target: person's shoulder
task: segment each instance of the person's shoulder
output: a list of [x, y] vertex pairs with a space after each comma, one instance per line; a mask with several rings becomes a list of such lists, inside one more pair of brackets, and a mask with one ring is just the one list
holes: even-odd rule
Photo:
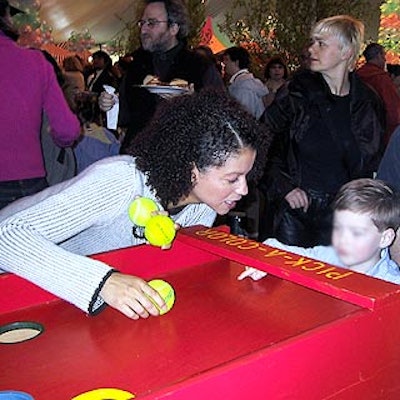
[[133, 51], [132, 56], [132, 61], [129, 65], [133, 64], [131, 63], [133, 62], [137, 62], [137, 60], [144, 58], [152, 58], [152, 54], [149, 51], [145, 50], [141, 47], [140, 47]]
[[95, 170], [108, 171], [106, 170], [114, 171], [114, 173], [118, 173], [121, 171], [127, 170], [136, 169], [136, 165], [135, 158], [129, 155], [117, 155], [115, 156], [107, 157], [100, 160], [90, 165], [87, 169], [90, 173], [90, 170]]
[[179, 51], [177, 54], [177, 59], [184, 63], [199, 67], [205, 68], [211, 65], [213, 65], [204, 57], [203, 57], [199, 54], [185, 46], [183, 46]]
[[40, 66], [46, 63], [47, 61], [41, 51], [35, 48], [28, 48], [20, 46], [17, 44], [14, 45], [14, 42], [12, 42], [14, 46], [13, 51], [14, 55], [23, 59], [23, 63], [31, 65], [38, 65]]
[[305, 69], [299, 71], [294, 74], [288, 84], [288, 92], [292, 97], [301, 98], [309, 100], [314, 100], [319, 101], [322, 97], [326, 98], [327, 91], [326, 88], [326, 84], [321, 74], [317, 72], [310, 71], [310, 70]]
[[378, 92], [372, 85], [365, 82], [364, 83], [363, 79], [355, 72], [350, 73], [351, 91], [352, 101], [371, 102], [375, 103], [375, 107], [379, 107], [379, 108], [383, 107], [382, 100]]
[[236, 80], [231, 86], [235, 86], [240, 89], [252, 91], [253, 92], [260, 96], [266, 95], [268, 94], [268, 90], [261, 80], [257, 78], [252, 75], [251, 74], [248, 78], [244, 79]]
[[377, 277], [393, 283], [400, 284], [400, 270], [399, 266], [395, 261], [390, 259], [384, 265], [380, 270], [375, 276]]
[[203, 225], [209, 227], [211, 227], [215, 220], [217, 214], [213, 209], [204, 203], [197, 203], [188, 205], [178, 214], [173, 218], [177, 223], [183, 227], [186, 227], [196, 225]]
[[133, 74], [137, 73], [138, 69], [140, 70], [142, 68], [147, 68], [152, 62], [152, 58], [153, 58], [152, 54], [148, 51], [147, 51], [140, 47], [133, 52], [132, 55], [133, 60], [129, 63], [127, 71], [127, 74]]

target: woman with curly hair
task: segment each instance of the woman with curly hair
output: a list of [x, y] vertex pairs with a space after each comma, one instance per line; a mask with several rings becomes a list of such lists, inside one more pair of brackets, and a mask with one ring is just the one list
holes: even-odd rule
[[164, 310], [166, 306], [157, 293], [140, 278], [120, 273], [104, 263], [84, 256], [143, 243], [144, 239], [132, 235], [133, 225], [128, 216], [129, 205], [138, 196], [148, 197], [157, 202], [163, 211], [168, 213], [177, 225], [184, 227], [199, 224], [211, 227], [217, 214], [226, 215], [247, 192], [247, 179], [257, 179], [264, 167], [265, 155], [269, 145], [269, 138], [257, 122], [224, 93], [204, 92], [178, 97], [162, 104], [151, 123], [136, 139], [127, 155], [108, 158], [93, 164], [76, 177], [46, 190], [21, 202], [14, 203], [0, 212], [0, 264], [5, 270], [19, 275], [77, 306], [89, 314], [96, 314], [107, 304], [133, 319], [160, 313], [147, 296], [151, 297]]

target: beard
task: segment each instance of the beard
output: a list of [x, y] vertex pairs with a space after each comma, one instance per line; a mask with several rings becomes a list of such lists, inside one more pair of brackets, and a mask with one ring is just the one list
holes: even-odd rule
[[157, 37], [158, 38], [153, 38], [149, 35], [146, 33], [142, 34], [141, 35], [141, 44], [143, 49], [152, 53], [157, 52], [165, 52], [174, 46], [170, 44], [170, 41], [165, 36], [165, 34]]

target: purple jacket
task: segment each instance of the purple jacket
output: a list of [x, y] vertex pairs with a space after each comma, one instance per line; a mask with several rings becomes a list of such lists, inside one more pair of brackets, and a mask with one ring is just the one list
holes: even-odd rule
[[13, 41], [0, 32], [0, 141], [0, 182], [5, 181], [45, 177], [45, 171], [40, 140], [41, 123], [43, 111], [47, 114], [55, 143], [63, 147], [71, 145], [79, 136], [80, 126], [78, 119], [70, 110], [66, 102], [62, 91], [58, 84], [53, 68], [40, 51], [21, 48]]

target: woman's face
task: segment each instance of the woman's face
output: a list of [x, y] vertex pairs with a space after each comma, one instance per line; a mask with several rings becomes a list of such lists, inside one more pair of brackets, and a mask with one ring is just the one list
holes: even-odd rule
[[280, 64], [272, 64], [270, 68], [269, 69], [269, 73], [270, 79], [279, 81], [280, 80], [284, 79], [284, 76], [285, 72], [284, 67]]
[[211, 167], [203, 171], [199, 171], [195, 166], [193, 172], [195, 184], [189, 196], [184, 202], [185, 204], [194, 203], [205, 203], [220, 215], [226, 214], [235, 207], [237, 202], [248, 193], [248, 189], [246, 177], [252, 168], [256, 157], [256, 151], [250, 148], [243, 148], [239, 153], [231, 155], [227, 160], [224, 165]]
[[344, 63], [347, 63], [350, 57], [349, 52], [343, 52], [340, 46], [339, 40], [335, 36], [326, 34], [316, 34], [312, 36], [312, 43], [309, 48], [310, 58], [310, 68], [312, 71], [324, 73], [330, 73], [334, 71]]

